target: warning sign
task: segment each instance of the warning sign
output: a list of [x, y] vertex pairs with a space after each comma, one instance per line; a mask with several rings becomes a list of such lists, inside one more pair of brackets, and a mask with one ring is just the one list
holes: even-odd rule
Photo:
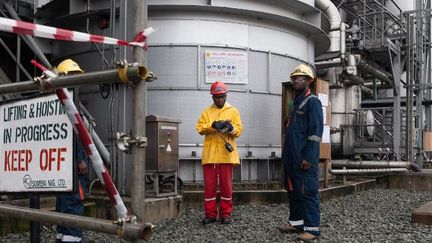
[[71, 191], [73, 187], [73, 129], [56, 95], [50, 95], [29, 100], [21, 101], [0, 105], [0, 191], [7, 192], [61, 191]]
[[221, 51], [214, 51], [206, 50], [205, 53], [205, 73], [206, 83], [212, 83], [217, 81], [221, 81], [225, 83], [229, 83], [248, 84], [248, 73], [247, 52]]

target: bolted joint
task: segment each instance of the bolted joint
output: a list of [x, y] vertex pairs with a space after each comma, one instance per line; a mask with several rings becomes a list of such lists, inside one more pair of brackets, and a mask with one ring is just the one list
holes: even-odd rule
[[[132, 215], [125, 218], [118, 218], [115, 222], [114, 220], [112, 224], [117, 225], [117, 235], [121, 238], [126, 240], [133, 241], [139, 239], [143, 239], [147, 241], [152, 237], [153, 231], [155, 227], [153, 224], [149, 223], [138, 223], [137, 221], [137, 217], [133, 215]], [[136, 228], [139, 230], [132, 231], [131, 228]]]
[[152, 82], [156, 80], [157, 80], [157, 76], [152, 72], [148, 72], [147, 75], [146, 79], [144, 80], [147, 82]]
[[148, 72], [147, 68], [143, 65], [138, 63], [134, 63], [128, 64], [127, 60], [124, 60], [116, 62], [116, 65], [118, 69], [118, 76], [120, 81], [125, 84], [132, 84], [136, 82], [138, 82], [142, 80], [147, 80], [148, 76]]
[[117, 144], [118, 149], [124, 152], [129, 153], [131, 149], [132, 145], [134, 145], [140, 148], [144, 148], [147, 147], [148, 142], [147, 137], [137, 137], [135, 138], [130, 136], [125, 133], [123, 133], [117, 132], [116, 136]]
[[136, 141], [135, 144], [137, 146], [141, 148], [147, 147], [147, 137], [137, 137], [135, 141]]

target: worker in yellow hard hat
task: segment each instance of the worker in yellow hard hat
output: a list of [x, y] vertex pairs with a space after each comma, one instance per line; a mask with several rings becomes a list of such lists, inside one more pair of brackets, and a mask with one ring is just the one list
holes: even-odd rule
[[296, 239], [306, 242], [316, 239], [320, 234], [320, 201], [318, 191], [319, 182], [318, 177], [319, 147], [321, 138], [323, 131], [323, 115], [321, 101], [310, 91], [309, 86], [315, 79], [314, 73], [310, 67], [304, 64], [300, 64], [292, 72], [290, 76], [295, 94], [295, 96], [286, 128], [285, 137], [282, 153], [282, 159], [284, 166], [285, 178], [284, 176], [285, 187], [288, 191], [289, 207], [289, 222], [278, 226], [278, 229], [286, 233], [301, 233]]
[[[75, 154], [76, 160], [78, 163], [78, 175], [79, 181], [77, 184], [79, 192], [63, 193], [58, 194], [56, 198], [56, 211], [59, 212], [83, 216], [84, 212], [84, 207], [83, 202], [85, 195], [85, 182], [88, 171], [88, 159], [80, 142], [77, 139], [77, 148]], [[56, 242], [82, 242], [82, 229], [71, 228], [59, 225], [57, 225], [57, 229]], [[77, 63], [70, 59], [67, 59], [58, 64], [57, 69], [59, 75], [71, 75], [84, 73], [84, 72]]]
[[71, 59], [67, 59], [58, 64], [57, 69], [59, 75], [67, 75], [73, 73], [84, 73], [84, 72], [76, 62]]

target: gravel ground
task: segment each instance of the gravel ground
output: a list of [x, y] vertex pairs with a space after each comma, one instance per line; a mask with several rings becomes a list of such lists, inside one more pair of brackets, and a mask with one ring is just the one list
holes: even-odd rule
[[[319, 242], [432, 242], [432, 226], [428, 226], [410, 223], [412, 211], [432, 199], [432, 192], [416, 192], [400, 190], [375, 189], [324, 202], [321, 206], [321, 227], [322, 235]], [[287, 204], [273, 204], [269, 205], [237, 205], [233, 214], [233, 225], [212, 224], [204, 227], [200, 224], [203, 214], [203, 209], [185, 209], [180, 218], [156, 225], [156, 229], [150, 242], [294, 242], [296, 235], [282, 234], [275, 227], [279, 224], [287, 221], [288, 213]], [[86, 231], [85, 238], [97, 242], [122, 242], [118, 238], [104, 234]], [[28, 242], [28, 234], [15, 234], [0, 238], [0, 242]], [[54, 242], [54, 227], [44, 229], [42, 233], [43, 242]]]

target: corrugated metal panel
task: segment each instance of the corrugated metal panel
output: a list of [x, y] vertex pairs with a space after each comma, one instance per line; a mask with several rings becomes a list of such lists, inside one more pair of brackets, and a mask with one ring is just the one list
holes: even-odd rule
[[291, 71], [298, 65], [303, 63], [299, 61], [294, 59], [285, 57], [280, 55], [276, 55], [272, 54], [271, 59], [271, 73], [270, 92], [280, 94], [282, 89], [281, 83], [284, 82], [288, 81], [290, 76]]
[[268, 57], [268, 53], [249, 51], [248, 57], [249, 59], [248, 68], [249, 66], [249, 88], [252, 90], [264, 91], [268, 91]]
[[157, 87], [171, 88], [190, 87], [197, 87], [197, 47], [151, 47], [148, 51], [148, 68], [157, 75], [158, 79], [154, 82], [148, 84], [148, 88]]
[[247, 130], [249, 139], [248, 143], [254, 145], [280, 145], [280, 141], [281, 127], [280, 123], [281, 121], [281, 97], [276, 95], [254, 94], [249, 95], [249, 106]]

